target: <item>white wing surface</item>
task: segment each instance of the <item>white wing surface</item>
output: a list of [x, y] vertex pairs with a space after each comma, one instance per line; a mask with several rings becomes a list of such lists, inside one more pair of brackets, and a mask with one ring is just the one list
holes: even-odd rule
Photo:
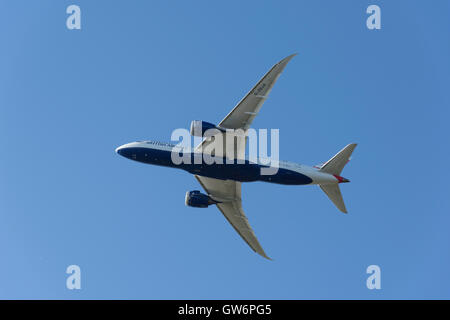
[[[226, 136], [230, 136], [228, 134], [218, 133], [223, 141], [222, 145], [218, 145], [214, 150], [215, 155], [222, 157], [226, 155], [231, 159], [243, 159], [245, 155], [246, 140], [247, 130], [251, 125], [253, 121], [277, 80], [288, 63], [296, 54], [292, 54], [274, 65], [231, 111], [219, 124], [218, 126], [224, 129], [242, 129], [242, 133], [234, 135], [232, 139], [236, 139], [236, 143], [234, 143], [234, 150], [227, 150]], [[197, 148], [197, 151], [204, 150], [209, 144], [215, 140], [215, 136], [205, 138]]]
[[254, 233], [242, 208], [241, 197], [241, 183], [236, 181], [228, 180], [222, 180], [195, 175], [196, 178], [211, 198], [220, 202], [216, 204], [219, 209], [228, 221], [248, 245], [256, 252], [262, 256], [270, 260], [264, 251]]
[[265, 100], [268, 96], [276, 81], [288, 63], [296, 54], [292, 54], [274, 65], [262, 78], [218, 125], [221, 127], [231, 129], [243, 129], [245, 130], [249, 128], [253, 120], [256, 116]]

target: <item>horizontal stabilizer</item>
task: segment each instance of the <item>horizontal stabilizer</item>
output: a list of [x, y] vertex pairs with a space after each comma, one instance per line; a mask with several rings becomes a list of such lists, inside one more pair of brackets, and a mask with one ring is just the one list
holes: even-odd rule
[[328, 184], [326, 185], [320, 185], [320, 188], [324, 191], [331, 201], [335, 204], [338, 209], [344, 213], [347, 213], [346, 207], [341, 194], [340, 189], [338, 184]]
[[345, 147], [329, 160], [323, 165], [320, 167], [320, 171], [331, 174], [336, 175], [340, 175], [344, 167], [349, 160], [350, 157], [357, 144], [353, 143], [354, 144], [350, 144]]

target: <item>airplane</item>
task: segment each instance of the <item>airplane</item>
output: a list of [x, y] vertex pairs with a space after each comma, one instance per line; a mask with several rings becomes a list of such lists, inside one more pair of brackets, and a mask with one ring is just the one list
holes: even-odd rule
[[[164, 143], [153, 141], [139, 141], [125, 144], [114, 150], [121, 156], [143, 163], [181, 169], [193, 174], [207, 194], [196, 190], [187, 192], [185, 198], [185, 204], [192, 207], [205, 208], [215, 204], [231, 225], [248, 245], [254, 251], [265, 258], [271, 260], [264, 251], [253, 231], [243, 210], [241, 186], [242, 182], [260, 181], [279, 184], [292, 185], [318, 185], [341, 212], [348, 213], [340, 191], [339, 184], [349, 182], [349, 180], [341, 176], [341, 172], [348, 161], [357, 144], [349, 144], [325, 163], [312, 167], [301, 164], [283, 161], [277, 163], [276, 173], [272, 175], [261, 174], [261, 169], [269, 165], [245, 159], [246, 144], [248, 140], [246, 133], [277, 80], [288, 63], [297, 54], [292, 54], [274, 65], [218, 125], [203, 121], [195, 120], [191, 122], [190, 134], [204, 139], [194, 150], [183, 151], [189, 160], [175, 165], [172, 156], [173, 151], [179, 152], [176, 145], [169, 143]], [[203, 160], [203, 153], [207, 146], [214, 142], [213, 136], [206, 135], [206, 129], [216, 129], [215, 135], [221, 135], [226, 142], [226, 130], [240, 130], [245, 132], [232, 138], [237, 141], [233, 146], [232, 154], [241, 161], [234, 163], [219, 162], [207, 163]], [[225, 142], [225, 147], [216, 149], [212, 156], [225, 159], [229, 154]], [[199, 155], [201, 160], [195, 161]]]

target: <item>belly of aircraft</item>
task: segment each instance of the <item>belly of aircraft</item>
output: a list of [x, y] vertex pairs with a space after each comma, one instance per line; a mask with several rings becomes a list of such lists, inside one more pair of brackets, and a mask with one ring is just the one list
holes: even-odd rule
[[140, 148], [132, 151], [130, 155], [130, 159], [149, 164], [172, 167], [182, 169], [194, 174], [224, 180], [228, 179], [243, 182], [262, 181], [272, 183], [291, 185], [299, 185], [312, 183], [312, 179], [305, 175], [295, 171], [282, 168], [278, 168], [278, 170], [269, 170], [272, 174], [264, 174], [267, 170], [261, 170], [264, 166], [250, 162], [247, 160], [243, 163], [225, 163], [225, 159], [210, 164], [201, 161], [201, 163], [197, 163], [192, 154], [190, 160], [179, 164], [173, 163], [170, 151], [146, 148]]

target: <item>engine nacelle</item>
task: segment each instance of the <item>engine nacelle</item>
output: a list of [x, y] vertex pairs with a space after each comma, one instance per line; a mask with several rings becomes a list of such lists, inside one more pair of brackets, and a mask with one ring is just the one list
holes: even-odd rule
[[[190, 134], [193, 136], [204, 137], [211, 136], [219, 132], [225, 132], [225, 130], [211, 123], [199, 120], [195, 120], [191, 122], [190, 130]], [[209, 130], [211, 129], [217, 129], [215, 130]]]
[[186, 192], [185, 201], [186, 206], [189, 206], [199, 208], [205, 208], [212, 204], [215, 204], [219, 202], [212, 200], [208, 195], [204, 194], [197, 190], [193, 190], [195, 191], [190, 191]]

